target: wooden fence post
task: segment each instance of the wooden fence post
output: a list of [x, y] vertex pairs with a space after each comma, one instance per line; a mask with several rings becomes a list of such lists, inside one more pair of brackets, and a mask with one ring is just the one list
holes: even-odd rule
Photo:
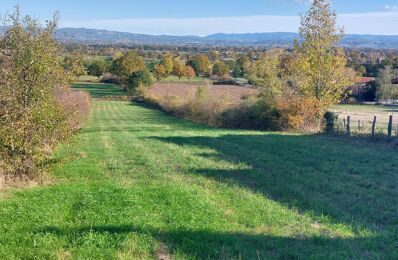
[[375, 134], [376, 122], [377, 118], [375, 115], [374, 118], [372, 125], [372, 134], [371, 132], [372, 136], [372, 138]]
[[391, 114], [389, 118], [388, 131], [388, 135], [390, 139], [392, 136], [392, 129], [393, 117]]
[[362, 131], [361, 130], [361, 122], [362, 121], [358, 120], [358, 132]]
[[350, 116], [347, 116], [347, 133], [349, 136], [351, 132], [350, 129]]
[[346, 127], [346, 118], [343, 118], [343, 125], [345, 129]]

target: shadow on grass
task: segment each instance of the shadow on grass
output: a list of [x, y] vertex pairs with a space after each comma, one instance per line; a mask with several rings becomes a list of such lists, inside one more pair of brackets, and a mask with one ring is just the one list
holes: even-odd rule
[[347, 139], [313, 135], [302, 136], [271, 134], [266, 135], [227, 135], [216, 137], [152, 137], [163, 142], [176, 144], [182, 146], [194, 146], [203, 148], [204, 152], [194, 155], [217, 161], [228, 161], [234, 164], [244, 163], [248, 169], [240, 170], [230, 170], [200, 167], [188, 169], [188, 172], [247, 188], [260, 193], [291, 208], [320, 217], [327, 216], [335, 223], [344, 223], [359, 228], [365, 228], [380, 233], [390, 233], [397, 234], [398, 216], [398, 156], [397, 151], [379, 144], [374, 144], [363, 141], [351, 141]]
[[164, 124], [168, 125], [172, 128], [177, 128], [177, 129], [181, 128], [184, 130], [209, 130], [209, 126], [202, 124], [197, 123], [184, 119], [173, 116], [163, 111], [160, 107], [155, 104], [153, 104], [142, 102], [131, 102], [129, 105], [133, 107], [145, 109], [139, 114], [143, 116], [140, 119], [139, 124], [157, 124], [155, 125]]
[[93, 98], [97, 98], [111, 96], [125, 96], [128, 94], [118, 85], [113, 84], [97, 83], [75, 83], [72, 88], [76, 90], [78, 90], [87, 91]]
[[[365, 248], [360, 248], [357, 244], [372, 244], [374, 238], [343, 239], [339, 238], [307, 237], [294, 238], [288, 237], [267, 236], [254, 234], [234, 233], [226, 233], [203, 230], [172, 230], [168, 231], [153, 229], [148, 227], [142, 228], [136, 227], [132, 224], [130, 225], [110, 225], [70, 228], [45, 227], [36, 231], [35, 233], [46, 234], [54, 234], [61, 237], [67, 237], [70, 241], [76, 238], [89, 237], [94, 233], [112, 237], [116, 235], [127, 235], [132, 233], [152, 236], [168, 246], [169, 251], [171, 255], [182, 255], [189, 258], [206, 259], [234, 259], [238, 258], [249, 259], [280, 258], [286, 259], [290, 258], [297, 259], [309, 257], [321, 258], [325, 257], [338, 258], [354, 258], [377, 257], [377, 253], [370, 251]], [[352, 247], [354, 243], [356, 247], [354, 251]], [[385, 252], [392, 255], [395, 252]]]

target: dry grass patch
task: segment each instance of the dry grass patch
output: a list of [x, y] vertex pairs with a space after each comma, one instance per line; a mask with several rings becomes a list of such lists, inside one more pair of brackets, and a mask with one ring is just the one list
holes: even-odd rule
[[[175, 97], [179, 98], [184, 99], [191, 97], [201, 87], [200, 85], [178, 84], [155, 84], [153, 87], [149, 88], [147, 92], [150, 96], [158, 98], [167, 97]], [[248, 96], [257, 94], [258, 92], [256, 89], [243, 87], [232, 85], [207, 85], [206, 87], [210, 95], [216, 99], [222, 99], [228, 97], [232, 103], [240, 103], [242, 99]]]

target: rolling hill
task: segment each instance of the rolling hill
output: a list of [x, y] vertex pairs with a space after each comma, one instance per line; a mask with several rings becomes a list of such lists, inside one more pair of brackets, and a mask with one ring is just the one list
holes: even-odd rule
[[[159, 35], [138, 34], [132, 33], [103, 30], [80, 28], [61, 28], [56, 33], [56, 37], [60, 42], [67, 43], [85, 43], [108, 44], [149, 44], [172, 45], [227, 45], [266, 46], [280, 46], [285, 47], [292, 46], [294, 39], [300, 38], [297, 33], [282, 32], [272, 33], [258, 33], [236, 34], [215, 34], [203, 37], [197, 36], [181, 36]], [[381, 49], [398, 49], [398, 35], [394, 36], [376, 35], [355, 35], [351, 34], [344, 37], [341, 44], [344, 47], [368, 48]]]

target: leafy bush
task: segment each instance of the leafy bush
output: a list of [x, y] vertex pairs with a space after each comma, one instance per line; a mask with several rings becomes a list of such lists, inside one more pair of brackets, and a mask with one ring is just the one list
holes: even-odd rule
[[152, 76], [150, 72], [146, 69], [140, 71], [134, 72], [128, 77], [127, 82], [127, 88], [129, 92], [135, 92], [140, 91], [141, 88], [149, 86], [153, 84]]
[[270, 100], [264, 99], [250, 98], [237, 107], [224, 111], [219, 117], [221, 122], [224, 127], [233, 128], [276, 131], [279, 130], [287, 129], [287, 119], [285, 115], [282, 111], [276, 108], [274, 104]]
[[53, 38], [57, 23], [56, 18], [49, 22], [45, 28], [41, 28], [36, 20], [28, 16], [21, 19], [18, 9], [10, 18], [10, 24], [0, 40], [0, 60], [1, 64], [0, 71], [0, 174], [4, 176], [34, 176], [40, 164], [45, 161], [55, 146], [70, 136], [78, 126], [70, 120], [75, 120], [76, 116], [72, 107], [68, 105], [62, 104], [61, 100], [71, 102], [70, 98], [76, 99], [75, 94], [68, 94], [67, 98], [56, 98], [56, 90], [67, 91], [70, 82], [67, 74], [60, 59], [61, 53], [59, 45]]
[[324, 115], [324, 122], [325, 132], [328, 133], [333, 133], [336, 125], [337, 123], [338, 117], [335, 113], [327, 111]]
[[100, 81], [101, 83], [114, 84], [120, 84], [120, 80], [116, 77], [111, 75], [105, 75]]
[[220, 116], [223, 127], [261, 130], [280, 131], [287, 131], [291, 130], [298, 131], [311, 131], [318, 130], [319, 124], [318, 120], [320, 111], [320, 107], [316, 100], [312, 100], [300, 98], [278, 99], [257, 98], [251, 97], [240, 105], [224, 112]]

